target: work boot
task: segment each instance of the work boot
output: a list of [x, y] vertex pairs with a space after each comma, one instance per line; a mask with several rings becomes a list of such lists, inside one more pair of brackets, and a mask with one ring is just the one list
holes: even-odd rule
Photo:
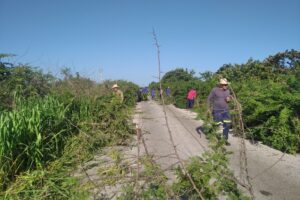
[[226, 146], [230, 146], [231, 145], [226, 139], [225, 144]]

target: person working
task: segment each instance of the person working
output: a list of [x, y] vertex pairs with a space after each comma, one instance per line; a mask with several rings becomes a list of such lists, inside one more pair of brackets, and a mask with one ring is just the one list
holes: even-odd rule
[[155, 100], [156, 93], [156, 89], [154, 88], [152, 88], [151, 92], [151, 96], [152, 100]]
[[195, 91], [193, 87], [192, 89], [190, 89], [187, 95], [187, 108], [193, 108], [195, 99], [197, 94], [196, 89]]
[[118, 98], [119, 102], [122, 103], [124, 99], [123, 92], [120, 90], [118, 85], [116, 84], [115, 83], [112, 87], [112, 89], [116, 98]]
[[171, 94], [171, 92], [170, 87], [167, 87], [166, 90], [166, 96], [168, 96], [168, 98]]
[[213, 119], [218, 125], [220, 125], [223, 130], [223, 136], [225, 140], [225, 145], [230, 145], [229, 141], [228, 143], [228, 138], [229, 130], [231, 122], [231, 118], [229, 112], [229, 108], [228, 103], [231, 99], [230, 93], [228, 89], [228, 84], [229, 84], [226, 78], [220, 78], [218, 87], [213, 88], [210, 93], [208, 97], [208, 102], [209, 110], [207, 110], [211, 113], [212, 111]]

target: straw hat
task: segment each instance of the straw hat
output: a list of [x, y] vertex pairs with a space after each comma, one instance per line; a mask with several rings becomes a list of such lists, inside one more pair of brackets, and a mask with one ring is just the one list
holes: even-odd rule
[[230, 84], [229, 83], [226, 78], [222, 78], [219, 80], [219, 84], [224, 85]]
[[120, 87], [116, 84], [115, 83], [112, 87], [112, 89], [117, 88], [118, 88]]

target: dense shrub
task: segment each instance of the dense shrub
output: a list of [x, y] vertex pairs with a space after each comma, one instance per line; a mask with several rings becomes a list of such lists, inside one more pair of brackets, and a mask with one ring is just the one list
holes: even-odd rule
[[4, 110], [11, 109], [14, 104], [13, 100], [14, 98], [13, 96], [15, 92], [18, 92], [22, 97], [27, 98], [34, 96], [39, 96], [41, 97], [47, 95], [50, 91], [50, 86], [54, 79], [52, 75], [48, 74], [44, 74], [39, 70], [28, 65], [22, 64], [14, 64], [7, 62], [1, 61], [10, 55], [0, 54], [0, 82], [1, 86], [0, 93], [0, 110]]

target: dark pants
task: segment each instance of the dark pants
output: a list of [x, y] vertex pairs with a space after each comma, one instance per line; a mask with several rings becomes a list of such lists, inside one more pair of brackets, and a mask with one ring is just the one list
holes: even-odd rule
[[189, 108], [193, 108], [194, 102], [194, 100], [192, 99], [187, 99], [187, 107]]
[[228, 140], [228, 136], [231, 123], [231, 118], [228, 110], [214, 110], [213, 113], [213, 118], [215, 122], [219, 125], [223, 125], [223, 135], [225, 140]]

